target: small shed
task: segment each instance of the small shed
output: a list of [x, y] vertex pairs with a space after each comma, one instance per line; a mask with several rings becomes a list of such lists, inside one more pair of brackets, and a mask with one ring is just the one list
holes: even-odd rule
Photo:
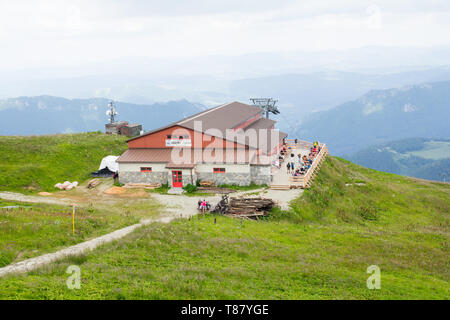
[[128, 125], [128, 122], [124, 121], [117, 121], [119, 122], [109, 123], [105, 125], [106, 134], [120, 134], [121, 130], [121, 128]]
[[142, 130], [142, 125], [138, 124], [130, 124], [120, 128], [120, 134], [123, 135], [130, 137], [133, 137], [138, 136], [141, 134]]

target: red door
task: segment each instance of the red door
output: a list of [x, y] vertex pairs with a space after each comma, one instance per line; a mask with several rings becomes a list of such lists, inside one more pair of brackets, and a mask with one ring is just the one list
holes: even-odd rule
[[175, 187], [183, 187], [182, 180], [182, 171], [172, 171], [172, 176], [173, 182], [172, 186]]

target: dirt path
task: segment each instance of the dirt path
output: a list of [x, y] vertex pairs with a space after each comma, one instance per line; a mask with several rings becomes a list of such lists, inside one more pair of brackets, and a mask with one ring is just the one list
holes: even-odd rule
[[278, 190], [268, 189], [261, 195], [265, 197], [265, 198], [269, 198], [274, 200], [277, 201], [280, 206], [282, 210], [288, 210], [290, 205], [290, 202], [301, 195], [302, 194], [304, 190], [302, 189], [279, 190]]
[[66, 198], [54, 198], [41, 196], [37, 196], [25, 195], [20, 193], [8, 192], [0, 192], [0, 198], [6, 200], [23, 202], [38, 203], [58, 204], [61, 205], [70, 205], [73, 201], [73, 200]]

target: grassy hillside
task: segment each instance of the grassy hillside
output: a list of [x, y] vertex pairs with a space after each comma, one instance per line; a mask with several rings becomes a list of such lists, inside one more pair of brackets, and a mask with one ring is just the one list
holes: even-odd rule
[[55, 183], [67, 181], [83, 181], [87, 179], [92, 171], [97, 170], [103, 157], [109, 155], [119, 155], [126, 149], [125, 136], [107, 135], [99, 133], [82, 133], [80, 134], [69, 134], [38, 136], [0, 136], [0, 190], [7, 190], [24, 192], [29, 191], [53, 191]]
[[[295, 201], [290, 212], [275, 211], [266, 221], [244, 221], [218, 216], [206, 216], [189, 220], [179, 220], [168, 225], [154, 224], [141, 229], [122, 240], [102, 247], [86, 255], [69, 259], [27, 275], [11, 276], [0, 281], [0, 299], [30, 298], [49, 299], [57, 298], [153, 299], [179, 298], [184, 299], [219, 298], [288, 299], [446, 299], [450, 296], [449, 239], [450, 185], [416, 180], [363, 168], [341, 159], [329, 157], [324, 164], [312, 188]], [[65, 285], [68, 275], [64, 272], [72, 263], [81, 267], [81, 290], [69, 290]], [[381, 290], [370, 290], [366, 288], [367, 266], [378, 265], [381, 270]]]

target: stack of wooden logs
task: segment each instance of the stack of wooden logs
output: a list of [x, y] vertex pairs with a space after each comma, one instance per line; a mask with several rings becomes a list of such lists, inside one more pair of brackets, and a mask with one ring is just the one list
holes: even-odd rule
[[260, 197], [255, 197], [241, 198], [231, 197], [228, 206], [227, 215], [231, 215], [236, 217], [253, 218], [257, 219], [260, 217], [268, 215], [272, 208], [276, 206], [276, 203], [272, 199], [268, 199]]

